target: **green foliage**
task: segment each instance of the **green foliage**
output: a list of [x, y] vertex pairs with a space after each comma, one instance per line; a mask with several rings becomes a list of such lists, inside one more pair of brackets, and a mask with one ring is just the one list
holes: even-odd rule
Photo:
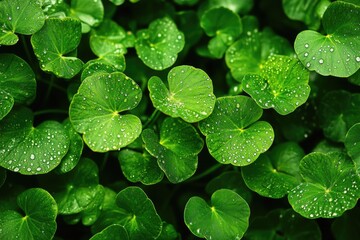
[[359, 235], [360, 161], [360, 3], [356, 0], [144, 0], [0, 0], [0, 239], [127, 239], [131, 240], [230, 239], [356, 239]]

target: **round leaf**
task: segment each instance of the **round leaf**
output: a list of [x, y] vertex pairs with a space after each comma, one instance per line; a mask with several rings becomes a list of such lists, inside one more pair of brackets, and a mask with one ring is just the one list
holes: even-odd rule
[[71, 15], [75, 16], [81, 20], [82, 24], [84, 24], [89, 25], [87, 26], [83, 26], [83, 32], [87, 32], [88, 27], [89, 26], [93, 27], [98, 25], [102, 22], [104, 15], [104, 7], [102, 1], [96, 0], [72, 0], [71, 3], [71, 10], [70, 8]]
[[255, 161], [260, 154], [268, 150], [272, 143], [274, 138], [274, 133], [270, 124], [264, 121], [257, 121], [262, 115], [262, 109], [250, 98], [246, 96], [235, 96], [233, 97], [222, 97], [217, 99], [214, 111], [208, 118], [199, 123], [199, 127], [201, 131], [206, 137], [206, 143], [210, 153], [218, 162], [225, 164], [231, 164], [237, 166], [245, 166]]
[[185, 42], [183, 33], [178, 30], [174, 22], [169, 18], [166, 17], [157, 19], [151, 23], [150, 22], [149, 28], [145, 30], [141, 30], [137, 32], [137, 39], [135, 43], [135, 48], [139, 58], [149, 67], [156, 70], [162, 70], [167, 68], [173, 65], [177, 58], [177, 54], [183, 49]]
[[40, 66], [42, 70], [54, 73], [56, 76], [69, 79], [75, 76], [82, 68], [83, 62], [79, 59], [70, 55], [76, 49], [80, 42], [81, 38], [81, 26], [80, 21], [70, 18], [50, 18], [45, 21], [44, 27], [39, 31], [32, 35], [31, 42], [35, 54], [40, 62]]
[[10, 31], [6, 29], [5, 30], [3, 25], [1, 29], [0, 27], [0, 45], [15, 45], [18, 41], [19, 39], [17, 35]]
[[17, 33], [28, 35], [34, 34], [36, 32], [41, 29], [44, 24], [45, 18], [44, 14], [41, 7], [41, 3], [37, 0], [26, 0], [28, 1], [20, 0], [4, 0], [0, 2], [0, 22], [5, 24], [5, 29], [7, 29]]
[[148, 87], [150, 92], [150, 97], [155, 107], [164, 113], [174, 118], [179, 117], [190, 123], [199, 121], [208, 117], [212, 113], [215, 102], [215, 96], [213, 93], [213, 87], [212, 82], [208, 75], [203, 70], [188, 66], [177, 66], [170, 70], [168, 77], [169, 90], [159, 77], [151, 77], [148, 83]]
[[83, 138], [85, 142], [93, 151], [100, 152], [104, 152], [112, 150], [117, 150], [131, 143], [140, 135], [142, 126], [139, 118], [130, 114], [120, 114], [121, 112], [135, 108], [141, 100], [142, 92], [138, 85], [131, 79], [122, 73], [118, 73], [92, 75], [84, 80], [78, 89], [78, 93], [74, 95], [69, 109], [70, 120], [76, 131], [83, 134]]
[[163, 173], [159, 167], [155, 158], [145, 151], [144, 153], [140, 153], [129, 149], [121, 150], [118, 157], [122, 171], [125, 176], [129, 181], [134, 182], [140, 182], [147, 185], [155, 184], [159, 182], [163, 179]]
[[[88, 62], [86, 64], [81, 74], [81, 81], [90, 76], [101, 73], [112, 73], [118, 71], [118, 69], [114, 66], [105, 62], [100, 60], [101, 59], [97, 59], [95, 60], [91, 60]], [[125, 65], [122, 66], [125, 67]]]
[[165, 173], [170, 182], [175, 183], [181, 182], [192, 176], [195, 172], [197, 167], [198, 159], [197, 155], [199, 154], [203, 146], [203, 141], [193, 126], [179, 119], [170, 118], [166, 118], [162, 124], [160, 130], [160, 139], [151, 129], [145, 129], [142, 134], [143, 141], [144, 141], [146, 150], [155, 157], [157, 158], [159, 166]]
[[292, 189], [300, 183], [299, 170], [299, 165], [300, 161], [304, 155], [304, 152], [298, 144], [291, 142], [276, 145], [271, 151], [261, 155], [257, 161], [250, 165], [242, 168], [242, 175], [247, 186], [254, 191], [263, 196], [273, 198], [282, 198]]
[[277, 55], [269, 57], [269, 58], [264, 65], [259, 75], [247, 75], [244, 77], [242, 82], [244, 91], [248, 93], [256, 102], [259, 106], [265, 109], [274, 108], [279, 114], [284, 115], [288, 114], [294, 111], [296, 108], [305, 103], [309, 96], [310, 92], [310, 86], [308, 85], [309, 77], [309, 72], [302, 66], [300, 62], [293, 58]]
[[345, 146], [348, 154], [352, 159], [354, 161], [357, 172], [360, 174], [360, 123], [357, 123], [352, 126], [347, 133], [345, 139]]
[[120, 225], [116, 224], [114, 224], [109, 226], [100, 232], [91, 237], [90, 240], [102, 240], [106, 239], [110, 240], [128, 240], [129, 238], [125, 228]]
[[211, 197], [211, 207], [200, 197], [193, 197], [188, 200], [184, 210], [184, 219], [187, 226], [194, 235], [201, 238], [210, 239], [241, 239], [247, 228], [250, 212], [249, 207], [245, 200], [240, 197], [237, 193], [227, 189], [219, 189]]
[[356, 173], [353, 162], [344, 154], [339, 152], [332, 152], [325, 154], [316, 152], [307, 155], [300, 161], [300, 172], [305, 181], [296, 187], [289, 193], [288, 198], [289, 202], [295, 211], [307, 218], [333, 218], [342, 215], [344, 211], [352, 208], [356, 205], [357, 201], [360, 196], [360, 181], [359, 177]]
[[141, 188], [137, 187], [128, 187], [121, 191], [120, 191], [116, 197], [116, 204], [120, 207], [125, 211], [125, 215], [123, 219], [121, 219], [123, 225], [127, 231], [130, 239], [156, 239], [160, 235], [162, 227], [162, 222], [160, 217], [157, 213], [153, 203], [147, 196], [145, 192]]
[[352, 4], [338, 1], [329, 5], [323, 16], [322, 22], [326, 36], [311, 30], [306, 30], [299, 33], [295, 40], [294, 47], [299, 59], [309, 70], [313, 70], [322, 75], [326, 76], [330, 75], [340, 77], [348, 77], [355, 73], [360, 67], [360, 7]]
[[17, 56], [13, 54], [0, 54], [0, 89], [1, 98], [6, 100], [6, 96], [8, 96], [7, 101], [10, 101], [9, 94], [13, 99], [14, 103], [24, 104], [28, 104], [32, 102], [36, 94], [36, 82], [35, 75], [31, 68], [24, 60]]
[[12, 210], [0, 211], [0, 239], [22, 239], [27, 240], [34, 239], [45, 240], [52, 239], [55, 233], [57, 226], [56, 222], [57, 210], [57, 206], [55, 201], [51, 195], [45, 190], [38, 188], [31, 188], [21, 193], [17, 198], [17, 204], [23, 212], [19, 212]]
[[60, 123], [53, 121], [44, 121], [36, 127], [33, 127], [33, 114], [28, 108], [21, 108], [11, 111], [2, 121], [0, 127], [0, 166], [12, 171], [27, 175], [44, 174], [52, 170], [58, 165], [69, 149], [69, 139], [63, 127]]

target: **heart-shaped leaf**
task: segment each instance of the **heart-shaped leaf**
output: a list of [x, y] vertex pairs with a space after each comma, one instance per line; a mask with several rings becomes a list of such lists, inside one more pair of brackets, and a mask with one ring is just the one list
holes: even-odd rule
[[165, 173], [170, 182], [175, 183], [181, 182], [192, 176], [195, 172], [197, 167], [198, 159], [197, 155], [198, 155], [203, 147], [203, 141], [194, 127], [190, 124], [185, 122], [180, 119], [166, 118], [162, 124], [160, 130], [160, 138], [152, 129], [145, 129], [142, 134], [142, 138], [145, 144], [146, 150], [155, 157], [157, 158], [159, 166]]
[[19, 40], [15, 33], [29, 35], [33, 34], [42, 28], [44, 24], [45, 20], [45, 16], [42, 10], [40, 1], [34, 0], [29, 0], [25, 1], [21, 0], [4, 0], [0, 2], [0, 23], [2, 23], [0, 29], [2, 33], [0, 39], [0, 44], [9, 45], [15, 44]]
[[32, 188], [23, 192], [17, 196], [17, 205], [23, 212], [11, 210], [0, 211], [0, 239], [34, 239], [45, 240], [52, 239], [55, 233], [57, 226], [56, 222], [57, 210], [57, 206], [55, 201], [49, 193], [43, 189], [39, 188]]
[[90, 207], [92, 202], [100, 196], [102, 201], [104, 194], [103, 186], [99, 185], [98, 168], [95, 162], [84, 157], [73, 170], [65, 174], [59, 175], [53, 174], [49, 174], [42, 176], [39, 179], [42, 185], [51, 192], [58, 205], [59, 210], [59, 214], [69, 215], [82, 212]]
[[329, 5], [323, 16], [322, 23], [326, 35], [310, 30], [306, 30], [299, 33], [296, 38], [294, 45], [295, 50], [300, 60], [309, 70], [313, 70], [322, 75], [326, 76], [330, 75], [340, 77], [348, 77], [355, 73], [360, 67], [360, 7], [350, 3], [346, 3], [341, 1], [337, 1]]
[[247, 229], [250, 212], [249, 206], [243, 198], [233, 191], [226, 189], [220, 189], [213, 193], [211, 197], [211, 205], [209, 206], [206, 201], [199, 197], [191, 197], [186, 204], [184, 211], [184, 218], [186, 225], [195, 236], [207, 239], [241, 239]]
[[0, 127], [0, 166], [12, 171], [27, 175], [43, 174], [47, 173], [55, 168], [66, 154], [69, 148], [69, 139], [63, 126], [59, 123], [55, 121], [44, 121], [36, 127], [33, 127], [33, 114], [28, 108], [22, 108], [11, 111], [1, 122]]
[[360, 104], [360, 94], [356, 93], [352, 93], [342, 90], [337, 91], [331, 91], [326, 93], [321, 100], [318, 113], [319, 115], [321, 126], [326, 137], [336, 142], [344, 142], [346, 134], [350, 128], [356, 123], [360, 122], [360, 112], [358, 111]]
[[9, 102], [12, 97], [15, 104], [30, 104], [33, 100], [36, 94], [36, 82], [35, 75], [31, 68], [24, 60], [17, 56], [13, 54], [0, 54], [0, 90], [3, 94], [0, 93], [3, 99], [7, 99], [4, 97], [8, 96], [8, 99]]
[[222, 97], [217, 99], [213, 113], [206, 119], [199, 123], [199, 127], [201, 131], [206, 137], [206, 143], [210, 153], [218, 162], [225, 164], [231, 164], [237, 166], [243, 166], [248, 165], [256, 160], [260, 154], [266, 151], [272, 144], [274, 137], [274, 133], [270, 124], [264, 121], [257, 121], [262, 115], [262, 109], [250, 98], [246, 96], [235, 96], [231, 97]]
[[[265, 30], [260, 33], [254, 25], [254, 29], [250, 29], [243, 33], [235, 43], [229, 47], [226, 53], [225, 58], [227, 66], [230, 68], [232, 76], [240, 83], [246, 74], [259, 74], [268, 58], [270, 56], [274, 54], [293, 56], [293, 48], [286, 39], [275, 34], [269, 30]], [[253, 25], [250, 19], [244, 22], [244, 28]]]
[[32, 35], [31, 42], [35, 54], [39, 60], [41, 69], [45, 71], [54, 73], [56, 76], [69, 79], [75, 76], [82, 69], [83, 63], [81, 60], [71, 55], [73, 54], [80, 42], [81, 38], [81, 26], [80, 21], [70, 18], [50, 18], [45, 21], [45, 24], [41, 30]]
[[71, 102], [69, 113], [71, 122], [77, 132], [82, 133], [84, 141], [93, 151], [102, 152], [113, 150], [117, 150], [133, 142], [141, 133], [142, 126], [139, 118], [134, 115], [128, 114], [119, 114], [122, 112], [135, 108], [141, 100], [142, 92], [138, 85], [131, 79], [122, 73], [117, 72], [110, 74], [99, 74], [91, 76], [85, 79], [80, 86], [77, 94], [75, 94]]
[[326, 154], [315, 152], [307, 155], [300, 161], [300, 173], [305, 181], [296, 187], [289, 193], [288, 198], [289, 202], [295, 211], [307, 218], [333, 218], [342, 215], [344, 211], [353, 208], [356, 204], [360, 196], [360, 179], [355, 170], [354, 165], [350, 158], [340, 152], [331, 152]]
[[167, 68], [173, 65], [177, 58], [177, 54], [183, 49], [185, 42], [183, 33], [178, 30], [174, 22], [170, 18], [166, 17], [164, 18], [160, 18], [150, 23], [149, 28], [144, 30], [137, 31], [137, 39], [135, 43], [135, 48], [139, 58], [149, 67], [156, 70], [162, 70]]
[[91, 237], [90, 240], [102, 240], [106, 239], [117, 240], [128, 240], [129, 238], [127, 233], [124, 227], [120, 225], [116, 224], [112, 224], [100, 232]]
[[357, 171], [360, 176], [360, 123], [357, 123], [352, 126], [346, 134], [344, 143], [348, 154], [352, 159], [353, 160]]
[[244, 89], [256, 102], [259, 106], [265, 109], [274, 108], [279, 114], [284, 115], [288, 114], [294, 111], [296, 108], [305, 103], [309, 96], [310, 92], [310, 86], [308, 85], [309, 77], [309, 72], [304, 68], [300, 62], [293, 58], [277, 55], [272, 55], [268, 59], [264, 64], [260, 74], [248, 75], [244, 76], [242, 84]]
[[213, 93], [213, 87], [212, 82], [208, 75], [203, 70], [188, 66], [177, 66], [170, 70], [168, 77], [169, 88], [167, 88], [160, 78], [156, 77], [149, 78], [148, 86], [150, 93], [150, 97], [155, 107], [164, 113], [174, 118], [179, 117], [190, 123], [199, 121], [208, 117], [212, 113], [215, 102], [215, 96]]
[[162, 171], [159, 167], [156, 159], [149, 154], [146, 150], [142, 153], [128, 149], [124, 149], [119, 153], [118, 157], [122, 171], [124, 175], [129, 181], [134, 182], [140, 182], [146, 185], [156, 184], [162, 180], [164, 175]]
[[300, 183], [299, 168], [300, 161], [305, 154], [301, 147], [297, 144], [293, 142], [286, 142], [275, 146], [272, 150], [260, 156], [259, 159], [250, 165], [242, 168], [242, 175], [247, 186], [252, 190], [263, 196], [274, 198], [283, 198], [286, 194]]

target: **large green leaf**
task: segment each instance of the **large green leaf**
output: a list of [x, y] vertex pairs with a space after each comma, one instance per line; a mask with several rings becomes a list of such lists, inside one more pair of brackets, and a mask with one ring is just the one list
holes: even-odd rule
[[256, 102], [260, 106], [265, 109], [274, 108], [279, 114], [284, 115], [288, 114], [292, 112], [301, 105], [305, 103], [309, 96], [310, 92], [310, 86], [308, 85], [309, 79], [309, 73], [298, 60], [290, 57], [278, 55], [274, 55], [269, 57], [262, 67], [259, 74], [250, 74], [244, 76], [242, 84], [244, 91], [248, 93]]
[[206, 118], [212, 113], [215, 102], [215, 96], [213, 93], [213, 87], [212, 82], [208, 75], [203, 70], [188, 66], [177, 66], [170, 70], [168, 77], [168, 81], [169, 87], [167, 88], [160, 78], [155, 76], [151, 78], [148, 83], [148, 87], [150, 92], [150, 97], [155, 107], [164, 113], [174, 118], [179, 117], [188, 122], [196, 122]]
[[183, 49], [185, 42], [183, 33], [178, 30], [174, 22], [170, 18], [166, 17], [164, 18], [160, 18], [150, 23], [149, 28], [144, 30], [137, 31], [137, 39], [135, 44], [135, 48], [139, 58], [149, 67], [156, 70], [162, 70], [167, 68], [173, 65], [177, 58], [177, 54]]
[[39, 240], [45, 240], [52, 239], [55, 234], [57, 226], [56, 222], [57, 210], [57, 206], [55, 201], [49, 193], [43, 189], [39, 188], [32, 188], [23, 192], [17, 196], [17, 205], [22, 211], [22, 212], [11, 210], [0, 211], [0, 239], [15, 240], [15, 239], [30, 240], [36, 239]]
[[104, 239], [113, 240], [128, 240], [129, 238], [127, 233], [124, 227], [120, 225], [116, 224], [112, 224], [100, 232], [91, 237], [90, 240], [106, 240]]
[[162, 124], [160, 130], [160, 137], [158, 137], [154, 131], [150, 129], [145, 129], [142, 134], [143, 141], [144, 141], [146, 150], [155, 157], [157, 158], [159, 166], [165, 173], [170, 182], [175, 183], [181, 182], [187, 179], [193, 175], [197, 168], [198, 158], [197, 156], [200, 152], [203, 146], [203, 141], [193, 126], [179, 119], [170, 118], [166, 118]]
[[41, 3], [37, 0], [4, 0], [0, 2], [0, 28], [1, 32], [0, 37], [0, 45], [12, 45], [18, 41], [18, 37], [14, 33], [29, 35], [33, 34], [42, 28], [44, 24], [45, 20], [45, 16], [41, 8]]
[[243, 166], [248, 165], [256, 160], [260, 154], [268, 150], [272, 143], [274, 138], [274, 133], [270, 124], [264, 121], [258, 121], [262, 114], [262, 109], [250, 98], [246, 96], [235, 96], [231, 97], [222, 97], [217, 99], [214, 111], [208, 118], [199, 123], [199, 127], [201, 131], [206, 137], [206, 143], [210, 153], [218, 162], [225, 164], [231, 164], [237, 166]]
[[254, 191], [263, 196], [274, 198], [283, 198], [286, 194], [300, 183], [299, 168], [300, 161], [305, 154], [301, 147], [297, 144], [293, 142], [285, 142], [277, 145], [269, 151], [260, 156], [259, 159], [250, 165], [242, 168], [242, 175], [247, 186]]
[[331, 152], [326, 154], [315, 152], [307, 155], [300, 161], [300, 173], [305, 181], [296, 187], [289, 193], [288, 198], [289, 202], [295, 211], [307, 218], [332, 218], [340, 216], [347, 210], [353, 208], [356, 204], [360, 196], [360, 179], [355, 170], [354, 165], [350, 158], [341, 152]]
[[101, 74], [93, 75], [85, 79], [80, 86], [77, 94], [75, 94], [72, 100], [69, 111], [70, 119], [76, 131], [83, 134], [83, 138], [85, 142], [93, 151], [102, 152], [113, 150], [117, 150], [131, 143], [140, 135], [142, 126], [139, 118], [131, 114], [122, 114], [122, 112], [135, 108], [141, 100], [142, 92], [138, 85], [131, 79], [122, 73], [117, 72], [110, 74]]
[[66, 154], [69, 148], [69, 138], [63, 126], [59, 123], [55, 121], [44, 121], [36, 127], [33, 126], [33, 114], [28, 108], [22, 108], [11, 111], [1, 122], [0, 127], [0, 166], [12, 171], [27, 175], [43, 174], [47, 173], [55, 168]]
[[191, 197], [186, 204], [184, 211], [184, 219], [186, 225], [195, 236], [207, 239], [241, 239], [247, 229], [250, 212], [249, 207], [245, 200], [232, 190], [224, 189], [220, 189], [213, 193], [211, 197], [211, 205], [209, 206], [206, 201], [199, 197]]
[[348, 77], [355, 73], [360, 67], [360, 7], [352, 4], [338, 1], [329, 5], [329, 6], [325, 12], [322, 21], [324, 30], [326, 35], [310, 30], [306, 30], [299, 33], [296, 38], [294, 45], [295, 50], [300, 60], [309, 70], [313, 70], [320, 74], [325, 76], [330, 75], [340, 77]]
[[81, 26], [80, 21], [70, 18], [50, 18], [45, 21], [44, 27], [39, 31], [32, 35], [31, 42], [35, 54], [39, 60], [41, 69], [45, 71], [54, 73], [56, 76], [68, 79], [74, 77], [82, 68], [83, 62], [70, 54], [73, 54], [80, 42], [81, 38]]

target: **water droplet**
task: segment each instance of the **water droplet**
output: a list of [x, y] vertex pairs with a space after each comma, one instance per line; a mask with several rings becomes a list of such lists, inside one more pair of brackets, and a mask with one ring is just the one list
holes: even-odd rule
[[308, 62], [307, 64], [306, 64], [307, 69], [308, 68], [312, 65]]
[[309, 55], [308, 52], [305, 52], [304, 55], [306, 57]]
[[332, 48], [330, 48], [330, 52], [333, 52], [335, 50]]
[[360, 56], [356, 57], [356, 61], [359, 62], [360, 62], [360, 57], [358, 57]]
[[309, 47], [309, 44], [306, 44], [304, 45], [306, 49], [307, 48]]
[[319, 64], [323, 64], [324, 62], [323, 58], [322, 60], [321, 58], [319, 61]]

